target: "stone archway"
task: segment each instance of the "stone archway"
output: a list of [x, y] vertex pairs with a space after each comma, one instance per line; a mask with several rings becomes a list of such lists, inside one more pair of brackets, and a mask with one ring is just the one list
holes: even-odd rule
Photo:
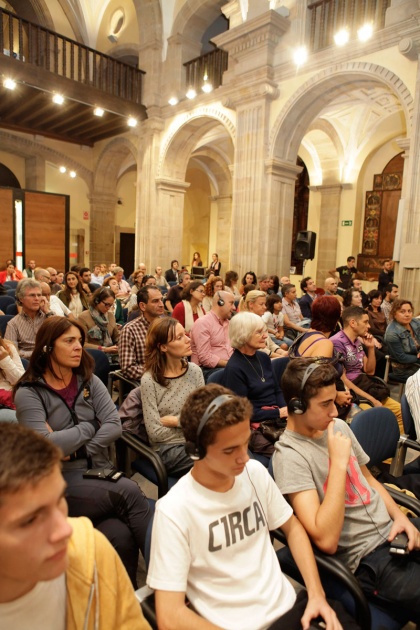
[[90, 241], [91, 265], [104, 260], [110, 261], [114, 256], [114, 238], [115, 208], [117, 201], [116, 189], [119, 172], [122, 164], [130, 155], [137, 164], [137, 150], [131, 141], [126, 138], [116, 138], [107, 144], [98, 159], [93, 182], [93, 191], [90, 198], [91, 206], [91, 226]]

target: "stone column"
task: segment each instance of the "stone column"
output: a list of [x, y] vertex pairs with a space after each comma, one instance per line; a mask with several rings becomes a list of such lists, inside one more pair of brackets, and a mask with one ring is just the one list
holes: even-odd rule
[[117, 195], [95, 192], [89, 197], [91, 206], [90, 207], [91, 218], [90, 227], [90, 257], [91, 265], [106, 261], [108, 264], [114, 261], [115, 252], [114, 249], [115, 244], [114, 240], [115, 222], [115, 209], [117, 201]]
[[45, 191], [46, 185], [46, 173], [45, 161], [42, 157], [36, 156], [25, 158], [25, 169], [26, 175], [25, 188], [32, 190], [41, 191]]
[[[232, 195], [220, 195], [210, 197], [212, 204], [216, 205], [217, 218], [216, 245], [214, 249], [218, 254], [220, 259], [224, 264], [224, 273], [230, 268], [231, 231], [232, 198]], [[212, 252], [209, 251], [209, 259]]]
[[328, 270], [336, 267], [336, 260], [341, 197], [343, 186], [336, 184], [331, 185], [311, 186], [309, 191], [321, 193], [320, 212], [320, 231], [317, 235], [318, 251], [317, 278], [316, 277], [317, 286], [322, 287], [328, 274]]
[[[156, 179], [157, 195], [157, 203], [156, 207], [157, 211], [154, 217], [152, 231], [155, 241], [150, 243], [150, 261], [155, 260], [158, 262], [151, 262], [152, 265], [160, 264], [164, 266], [172, 259], [178, 259], [182, 264], [183, 226], [184, 200], [185, 193], [190, 184], [181, 180], [163, 178]], [[146, 253], [146, 260], [149, 260]]]

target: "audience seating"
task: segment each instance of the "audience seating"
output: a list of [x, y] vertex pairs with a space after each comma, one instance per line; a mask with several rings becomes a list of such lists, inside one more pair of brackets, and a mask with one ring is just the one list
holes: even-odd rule
[[87, 352], [92, 356], [95, 362], [95, 366], [94, 371], [95, 375], [103, 382], [106, 387], [108, 386], [108, 380], [109, 374], [112, 369], [112, 366], [109, 362], [107, 356], [103, 351], [94, 349], [86, 348]]
[[385, 369], [384, 380], [387, 384], [395, 385], [399, 385], [399, 399], [401, 400], [402, 395], [404, 392], [405, 386], [408, 376], [402, 376], [396, 375], [392, 372], [391, 359], [392, 358], [388, 355], [385, 356], [386, 361], [386, 365]]
[[0, 315], [0, 331], [3, 337], [4, 337], [8, 321], [9, 321], [15, 316], [7, 314], [6, 314], [4, 315]]
[[15, 303], [15, 299], [11, 296], [7, 295], [0, 295], [0, 309], [4, 312], [6, 312], [6, 308], [10, 305]]
[[221, 368], [213, 372], [209, 375], [207, 379], [207, 383], [215, 383], [223, 386], [223, 382], [224, 368]]
[[17, 285], [18, 285], [18, 281], [7, 281], [3, 283], [3, 287], [9, 289], [16, 289]]
[[408, 447], [420, 453], [420, 445], [417, 439], [413, 418], [405, 394], [403, 394], [401, 398], [401, 405], [405, 434], [400, 436], [398, 441], [396, 453], [390, 468], [390, 473], [395, 476], [401, 476], [402, 474], [419, 473], [420, 471], [420, 458], [417, 458], [415, 461], [405, 465], [405, 463]]
[[14, 298], [15, 298], [16, 294], [16, 290], [14, 289], [7, 289], [6, 294]]
[[18, 314], [18, 311], [16, 303], [14, 302], [13, 304], [9, 304], [6, 308], [6, 312], [5, 310], [6, 315], [9, 315], [14, 316]]

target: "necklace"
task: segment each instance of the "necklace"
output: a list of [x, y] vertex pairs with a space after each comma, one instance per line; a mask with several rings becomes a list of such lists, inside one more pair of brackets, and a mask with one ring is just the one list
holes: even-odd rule
[[265, 380], [263, 369], [257, 354], [257, 351], [254, 356], [256, 356], [259, 367], [261, 371], [261, 376], [258, 372], [252, 363], [247, 357], [246, 355], [241, 352], [240, 354], [241, 354], [250, 365], [262, 382], [265, 382], [266, 378]]

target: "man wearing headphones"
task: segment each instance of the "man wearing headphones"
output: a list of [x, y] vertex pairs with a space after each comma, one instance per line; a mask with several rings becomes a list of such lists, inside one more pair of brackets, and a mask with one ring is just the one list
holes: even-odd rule
[[[192, 470], [178, 481], [168, 494], [157, 502], [152, 536], [151, 559], [147, 581], [148, 585], [156, 590], [156, 613], [159, 627], [177, 630], [266, 630], [308, 630], [312, 619], [320, 615], [326, 620], [328, 630], [337, 630], [342, 626], [325, 599], [308, 537], [265, 468], [258, 461], [249, 459], [248, 448], [252, 407], [247, 399], [238, 397], [221, 385], [211, 384], [194, 391], [188, 398], [181, 412], [180, 421], [186, 440], [186, 448], [194, 463]], [[308, 590], [300, 593], [297, 598], [294, 589], [282, 573], [268, 532], [280, 526], [287, 536], [292, 553], [304, 578]], [[358, 627], [350, 623], [346, 628]]]
[[[308, 359], [293, 359], [286, 369], [282, 379], [282, 388], [288, 407], [288, 419], [287, 428], [276, 445], [273, 461], [275, 479], [282, 493], [288, 497], [295, 513], [316, 545], [327, 554], [336, 554], [355, 575], [367, 596], [395, 615], [396, 605], [416, 623], [420, 622], [420, 601], [419, 596], [420, 570], [419, 555], [416, 550], [420, 549], [419, 518], [412, 522], [403, 514], [386, 490], [372, 475], [367, 467], [368, 457], [345, 422], [336, 418], [337, 411], [334, 404], [336, 371], [332, 365], [313, 362]], [[407, 533], [408, 545], [402, 544], [397, 556], [390, 554], [390, 548], [396, 548], [400, 538], [393, 540], [402, 532]]]

